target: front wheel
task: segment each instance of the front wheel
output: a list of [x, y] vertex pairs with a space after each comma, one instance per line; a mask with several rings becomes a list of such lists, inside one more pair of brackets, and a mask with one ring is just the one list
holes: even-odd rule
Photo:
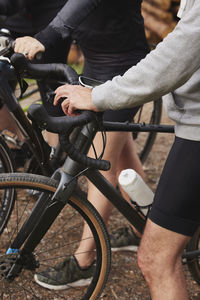
[[[45, 193], [50, 200], [57, 187], [58, 182], [50, 178], [38, 175], [29, 174], [15, 173], [15, 174], [0, 175], [0, 192], [3, 193], [5, 189], [15, 186], [17, 196], [13, 210], [6, 228], [0, 236], [0, 282], [1, 300], [13, 299], [17, 300], [26, 299], [57, 299], [61, 300], [66, 299], [98, 299], [104, 287], [107, 280], [110, 264], [110, 249], [109, 238], [104, 224], [98, 213], [81, 192], [71, 197], [68, 204], [66, 204], [48, 231], [32, 253], [26, 253], [26, 263], [19, 261], [19, 265], [20, 273], [10, 281], [5, 278], [12, 266], [12, 262], [18, 254], [6, 254], [12, 242], [16, 237], [17, 233], [29, 215], [39, 194], [35, 193], [35, 198], [29, 194], [29, 190], [39, 190]], [[93, 253], [94, 259], [94, 263], [92, 272], [86, 286], [75, 288], [70, 281], [66, 283], [65, 289], [55, 290], [44, 288], [37, 284], [34, 279], [34, 274], [44, 274], [48, 278], [51, 274], [61, 270], [60, 266], [65, 264], [66, 260], [71, 259], [80, 242], [89, 242], [94, 241], [95, 245], [89, 254]], [[84, 223], [88, 224], [90, 231], [86, 240], [82, 241], [82, 230]], [[64, 285], [58, 281], [66, 274], [61, 272], [57, 275], [56, 282], [57, 285]], [[71, 274], [80, 279], [76, 269], [70, 269]], [[50, 269], [52, 272], [45, 272]], [[49, 203], [48, 206], [54, 205]], [[19, 253], [23, 249], [19, 249]], [[77, 255], [82, 255], [82, 252]]]

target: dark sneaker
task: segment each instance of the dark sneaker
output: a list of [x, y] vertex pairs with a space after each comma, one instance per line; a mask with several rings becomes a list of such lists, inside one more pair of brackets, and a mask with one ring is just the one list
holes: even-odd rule
[[111, 233], [110, 238], [111, 247], [112, 251], [137, 251], [140, 241], [140, 239], [134, 232], [131, 228], [132, 227], [122, 227]]
[[58, 290], [67, 289], [71, 287], [79, 287], [89, 285], [95, 268], [94, 263], [89, 267], [85, 269], [81, 269], [75, 257], [73, 256], [66, 259], [62, 262], [55, 266], [48, 269], [47, 270], [37, 274], [35, 274], [34, 278], [36, 282], [37, 283], [41, 286], [48, 289]]

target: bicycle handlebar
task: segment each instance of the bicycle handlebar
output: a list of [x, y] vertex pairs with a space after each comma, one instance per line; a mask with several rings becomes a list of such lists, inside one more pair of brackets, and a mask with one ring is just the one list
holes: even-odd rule
[[38, 104], [32, 104], [28, 110], [28, 114], [30, 118], [34, 120], [41, 129], [45, 129], [48, 131], [55, 133], [64, 133], [65, 135], [60, 135], [62, 145], [64, 146], [67, 153], [68, 153], [69, 157], [83, 165], [87, 167], [92, 167], [97, 169], [106, 171], [110, 169], [110, 162], [108, 161], [95, 159], [88, 157], [75, 148], [73, 144], [71, 144], [69, 140], [69, 136], [73, 129], [77, 127], [85, 125], [92, 121], [96, 121], [96, 116], [94, 112], [90, 111], [83, 111], [81, 114], [74, 117], [69, 116], [55, 117], [50, 116], [42, 106]]
[[20, 54], [16, 53], [11, 56], [10, 60], [15, 69], [19, 72], [22, 77], [34, 79], [44, 79], [50, 81], [62, 81], [67, 82], [70, 84], [78, 84], [78, 74], [69, 66], [65, 64], [60, 63], [42, 64], [34, 64], [27, 60], [23, 54]]
[[[11, 35], [10, 31], [4, 28], [1, 28], [0, 31], [0, 56], [9, 55], [11, 55], [13, 52], [15, 45], [15, 41], [11, 36]], [[40, 60], [42, 57], [43, 52], [37, 52], [35, 56], [36, 60]]]
[[[27, 60], [23, 54], [19, 53], [14, 53], [10, 58], [11, 63], [19, 74], [23, 77], [34, 79], [43, 79], [51, 81], [62, 81], [67, 82], [71, 84], [78, 84], [78, 76], [76, 72], [70, 67], [64, 64], [34, 64]], [[0, 37], [0, 56], [11, 55], [14, 48], [15, 41], [12, 38], [9, 31], [5, 29], [1, 29], [0, 32], [1, 36]], [[36, 54], [36, 59], [40, 60], [41, 54], [40, 52]]]

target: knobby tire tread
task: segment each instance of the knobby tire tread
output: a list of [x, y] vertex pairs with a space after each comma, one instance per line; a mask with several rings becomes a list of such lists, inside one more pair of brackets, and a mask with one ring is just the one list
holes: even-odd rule
[[[94, 226], [96, 230], [96, 234], [98, 235], [99, 241], [101, 245], [100, 249], [101, 253], [104, 252], [101, 256], [103, 260], [100, 269], [100, 275], [98, 275], [97, 283], [93, 287], [91, 284], [92, 293], [89, 289], [86, 294], [82, 299], [89, 299], [93, 300], [98, 299], [106, 283], [108, 276], [110, 267], [111, 259], [111, 253], [110, 248], [109, 237], [105, 226], [99, 214], [96, 210], [87, 199], [86, 194], [78, 189], [72, 197], [71, 196], [69, 202], [74, 208], [78, 206], [78, 210], [82, 210], [84, 215], [86, 214], [88, 219]], [[58, 185], [57, 181], [51, 178], [40, 175], [31, 174], [23, 173], [11, 173], [9, 174], [5, 173], [0, 175], [0, 189], [10, 187], [30, 189], [32, 188], [45, 191], [55, 192]], [[88, 293], [91, 294], [89, 297]]]

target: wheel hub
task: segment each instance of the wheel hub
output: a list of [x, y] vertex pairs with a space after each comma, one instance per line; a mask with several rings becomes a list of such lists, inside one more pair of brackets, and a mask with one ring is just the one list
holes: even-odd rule
[[7, 255], [0, 256], [0, 289], [1, 293], [5, 293], [9, 291], [7, 290], [10, 290], [10, 281], [7, 277], [7, 276], [13, 265], [16, 261], [17, 257], [17, 254], [5, 254]]

